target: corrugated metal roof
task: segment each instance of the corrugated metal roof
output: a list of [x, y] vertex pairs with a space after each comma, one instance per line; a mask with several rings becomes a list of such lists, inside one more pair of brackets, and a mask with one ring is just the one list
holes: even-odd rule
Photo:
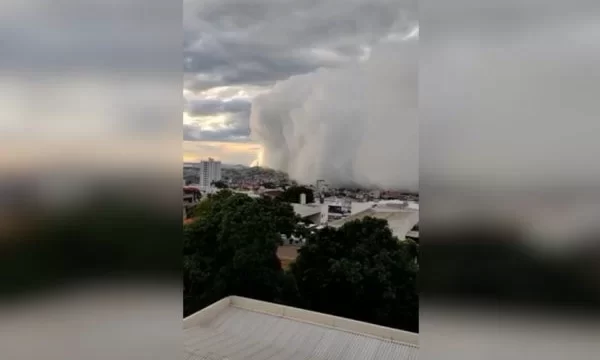
[[[193, 360], [326, 360], [413, 360], [417, 359], [418, 345], [404, 343], [371, 335], [348, 331], [338, 327], [325, 326], [284, 316], [276, 315], [232, 305], [225, 305], [215, 311], [212, 319], [184, 328], [185, 338], [186, 360]], [[303, 310], [290, 308], [297, 314], [302, 314]], [[360, 326], [376, 326], [360, 322]], [[318, 313], [307, 312], [317, 316], [326, 316]], [[266, 305], [261, 305], [263, 310]]]

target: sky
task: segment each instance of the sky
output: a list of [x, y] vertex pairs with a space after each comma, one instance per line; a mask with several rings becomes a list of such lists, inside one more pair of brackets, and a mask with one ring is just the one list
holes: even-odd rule
[[382, 41], [414, 35], [416, 30], [416, 0], [329, 0], [325, 1], [259, 0], [250, 3], [231, 0], [184, 0], [184, 12], [183, 151], [184, 162], [212, 157], [230, 164], [255, 164], [262, 156], [264, 137], [250, 136], [252, 105], [257, 96], [269, 96], [276, 86], [296, 77], [337, 69], [344, 69], [351, 76], [353, 64], [368, 59], [374, 47]]
[[[417, 0], [259, 0], [248, 2], [229, 0], [184, 0], [183, 26], [184, 38], [183, 120], [184, 160], [213, 156], [227, 163], [249, 164], [260, 157], [262, 164], [275, 164], [296, 175], [311, 174], [310, 182], [316, 177], [345, 178], [369, 185], [413, 186], [417, 181], [446, 179], [460, 184], [487, 182], [493, 186], [538, 186], [541, 182], [566, 183], [600, 178], [600, 167], [595, 166], [598, 146], [597, 123], [598, 64], [600, 57], [600, 45], [596, 40], [600, 33], [595, 10], [573, 11], [566, 2], [554, 2], [558, 8], [546, 9], [541, 2], [501, 2], [492, 7], [475, 5], [476, 0], [462, 0], [464, 7], [442, 2], [424, 12], [428, 36], [418, 41], [418, 67], [399, 43], [418, 28]], [[414, 143], [415, 136], [428, 141]], [[415, 105], [420, 119], [417, 125]]]

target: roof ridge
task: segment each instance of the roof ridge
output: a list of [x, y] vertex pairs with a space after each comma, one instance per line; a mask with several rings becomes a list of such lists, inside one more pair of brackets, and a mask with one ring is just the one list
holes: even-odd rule
[[356, 335], [363, 336], [394, 343], [415, 348], [419, 348], [418, 344], [400, 340], [376, 334], [372, 332], [362, 332], [346, 328], [342, 326], [330, 325], [325, 323], [304, 319], [286, 314], [285, 309], [290, 309], [301, 313], [303, 312], [350, 322], [371, 328], [371, 330], [382, 329], [398, 335], [409, 335], [418, 336], [418, 334], [402, 330], [366, 322], [338, 316], [289, 306], [280, 304], [272, 304], [258, 300], [240, 297], [235, 298], [273, 305], [277, 305], [283, 309], [281, 313], [265, 310], [261, 310], [241, 305], [234, 300], [228, 306], [248, 311], [273, 316], [284, 318], [291, 320], [344, 332]]

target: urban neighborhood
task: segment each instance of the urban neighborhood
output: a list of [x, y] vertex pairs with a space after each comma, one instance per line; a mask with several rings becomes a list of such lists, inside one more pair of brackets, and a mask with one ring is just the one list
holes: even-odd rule
[[[336, 339], [327, 351], [338, 351], [355, 343], [357, 355], [366, 336], [374, 337], [370, 358], [376, 359], [385, 350], [393, 359], [414, 358], [418, 347], [418, 297], [416, 287], [419, 235], [419, 194], [389, 189], [344, 188], [333, 186], [320, 179], [311, 184], [300, 184], [281, 172], [265, 168], [223, 164], [217, 160], [210, 158], [196, 163], [184, 163], [183, 170], [184, 279], [184, 328], [188, 337], [187, 351], [192, 354], [239, 354], [241, 359], [250, 346], [265, 358], [277, 351], [290, 355], [296, 352], [311, 352], [325, 338]], [[312, 343], [313, 349], [302, 347], [304, 342]]]

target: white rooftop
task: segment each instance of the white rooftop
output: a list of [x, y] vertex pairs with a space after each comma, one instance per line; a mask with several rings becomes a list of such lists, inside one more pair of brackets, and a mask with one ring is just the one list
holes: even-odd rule
[[418, 351], [418, 334], [281, 305], [239, 297], [230, 296], [184, 319], [183, 324], [185, 339], [185, 360], [192, 360], [344, 360], [416, 360]]
[[260, 198], [261, 196], [252, 191], [251, 191], [233, 190], [234, 193], [246, 195], [252, 198]]
[[302, 218], [303, 218], [316, 215], [321, 213], [321, 207], [318, 205], [309, 205], [294, 203], [290, 204], [292, 205], [294, 212]]
[[366, 217], [372, 217], [387, 220], [389, 228], [391, 229], [393, 234], [401, 240], [405, 239], [407, 235], [419, 221], [419, 211], [413, 208], [408, 207], [403, 209], [395, 208], [390, 205], [380, 206], [367, 209], [342, 219], [331, 222], [328, 226], [339, 227], [350, 221], [362, 219]]

